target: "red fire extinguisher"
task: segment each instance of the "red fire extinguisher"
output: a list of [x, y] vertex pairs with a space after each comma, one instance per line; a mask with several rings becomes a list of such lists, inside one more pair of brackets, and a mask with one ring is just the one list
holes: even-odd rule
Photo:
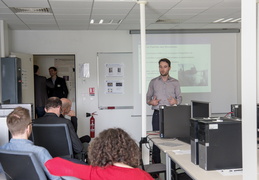
[[90, 122], [90, 137], [93, 138], [95, 137], [95, 120], [94, 115], [98, 115], [94, 113], [96, 112], [92, 113], [91, 115]]

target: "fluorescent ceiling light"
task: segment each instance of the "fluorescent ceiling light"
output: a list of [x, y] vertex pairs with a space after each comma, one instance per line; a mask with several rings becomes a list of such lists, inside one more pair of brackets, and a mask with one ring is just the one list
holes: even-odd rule
[[117, 21], [118, 20], [110, 19], [112, 20], [107, 19], [106, 21], [106, 19], [102, 19], [98, 20], [97, 18], [97, 20], [91, 19], [90, 24], [99, 25], [117, 25], [121, 23], [123, 21], [121, 19]]
[[236, 18], [238, 19], [235, 19], [229, 22], [240, 22], [241, 20], [241, 18]]
[[220, 22], [225, 19], [223, 18], [213, 21], [215, 23]]
[[232, 20], [234, 18], [230, 18], [228, 19], [227, 19], [221, 22], [228, 22]]
[[237, 19], [232, 18], [224, 19], [226, 18], [223, 18], [213, 21], [213, 23], [234, 23], [241, 22], [241, 18], [237, 18]]

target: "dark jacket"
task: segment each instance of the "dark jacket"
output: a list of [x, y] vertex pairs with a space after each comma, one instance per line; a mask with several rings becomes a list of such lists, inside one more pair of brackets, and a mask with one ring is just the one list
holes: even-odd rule
[[50, 88], [54, 88], [54, 87], [53, 83], [51, 83], [47, 82], [47, 81], [46, 77], [37, 75], [38, 74], [34, 74], [34, 84], [35, 100], [35, 107], [44, 107], [47, 99], [48, 98], [47, 93], [47, 87]]
[[[68, 94], [68, 90], [65, 79], [57, 76], [55, 83], [55, 84], [54, 88], [47, 88], [47, 91], [48, 97], [52, 97], [67, 98]], [[53, 84], [52, 79], [50, 78], [48, 78], [47, 81]]]
[[[76, 116], [72, 116], [71, 118], [71, 122], [74, 128], [75, 132], [77, 132], [78, 122], [77, 117]], [[60, 116], [61, 118], [65, 118], [61, 113]]]

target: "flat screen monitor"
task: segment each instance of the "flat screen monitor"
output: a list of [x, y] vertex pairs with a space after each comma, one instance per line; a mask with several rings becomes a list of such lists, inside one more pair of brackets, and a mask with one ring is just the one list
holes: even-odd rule
[[192, 118], [198, 118], [207, 117], [211, 117], [211, 103], [209, 102], [204, 101], [200, 101], [192, 100], [191, 103], [191, 112]]

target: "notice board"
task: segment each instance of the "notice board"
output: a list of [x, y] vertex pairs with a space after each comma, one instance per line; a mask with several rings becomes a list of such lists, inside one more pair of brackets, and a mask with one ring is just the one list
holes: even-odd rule
[[100, 110], [109, 109], [133, 109], [133, 68], [132, 53], [128, 52], [114, 52], [108, 53], [100, 52], [97, 53], [98, 87], [98, 106]]

